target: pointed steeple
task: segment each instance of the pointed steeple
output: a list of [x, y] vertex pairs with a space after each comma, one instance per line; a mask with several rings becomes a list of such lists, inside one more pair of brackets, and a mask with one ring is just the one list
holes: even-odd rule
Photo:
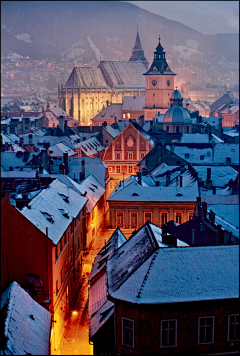
[[149, 64], [147, 60], [144, 55], [144, 52], [141, 45], [139, 33], [137, 28], [137, 34], [135, 44], [132, 51], [132, 55], [129, 60], [129, 62], [138, 61], [143, 62], [145, 65], [146, 69], [148, 69]]
[[159, 37], [159, 42], [156, 48], [156, 51], [154, 51], [154, 59], [150, 68], [146, 74], [171, 74], [176, 75], [170, 69], [167, 62], [165, 58], [165, 54], [166, 52], [162, 49], [164, 49], [161, 44], [160, 41], [160, 35]]

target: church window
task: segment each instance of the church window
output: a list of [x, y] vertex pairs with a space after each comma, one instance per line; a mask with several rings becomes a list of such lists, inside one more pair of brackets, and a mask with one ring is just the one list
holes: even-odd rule
[[123, 119], [127, 118], [126, 117], [126, 114], [123, 114]]
[[128, 120], [129, 119], [130, 119], [131, 114], [129, 112], [127, 115]]
[[128, 153], [128, 159], [131, 160], [133, 159], [133, 153]]
[[167, 81], [167, 86], [170, 86], [170, 80]]
[[153, 70], [155, 73], [157, 70], [157, 69], [154, 65]]
[[155, 96], [155, 93], [153, 93], [153, 96]]

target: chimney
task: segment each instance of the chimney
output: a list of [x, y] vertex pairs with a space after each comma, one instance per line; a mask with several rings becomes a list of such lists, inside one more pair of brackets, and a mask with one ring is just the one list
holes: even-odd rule
[[10, 135], [10, 125], [8, 125], [7, 128], [7, 135]]
[[67, 175], [69, 173], [68, 162], [68, 152], [64, 152], [63, 155], [63, 162], [65, 166], [65, 174]]
[[68, 123], [68, 121], [66, 119], [64, 122], [64, 132], [67, 131]]
[[202, 204], [202, 212], [204, 216], [205, 217], [206, 217], [207, 211], [207, 204], [208, 203], [204, 202]]
[[64, 133], [64, 118], [62, 114], [60, 117], [59, 115], [59, 127]]
[[192, 244], [194, 247], [195, 243], [195, 229], [190, 230], [192, 231]]
[[32, 134], [29, 134], [29, 144], [32, 145], [33, 143], [32, 138]]
[[142, 185], [142, 179], [141, 172], [137, 172], [138, 182], [139, 185]]
[[39, 168], [39, 173], [42, 174], [43, 174], [43, 165], [40, 165]]
[[82, 169], [83, 177], [83, 181], [85, 178], [85, 161], [83, 158], [82, 163]]
[[170, 182], [171, 174], [170, 170], [169, 172], [168, 170], [166, 173], [166, 186], [168, 186]]
[[160, 182], [158, 181], [156, 181], [156, 187], [159, 187], [160, 186]]
[[182, 187], [183, 187], [183, 177], [181, 176], [178, 178], [180, 179], [179, 182], [179, 186]]
[[13, 171], [13, 167], [11, 166], [9, 166], [9, 171]]
[[114, 120], [115, 124], [117, 124], [117, 117], [115, 115]]
[[50, 174], [53, 173], [53, 159], [50, 158], [49, 161], [49, 172]]
[[144, 115], [140, 115], [139, 119], [140, 121], [140, 126], [143, 127], [144, 123]]
[[215, 221], [215, 214], [211, 209], [209, 213], [209, 218], [210, 222], [214, 223]]
[[79, 180], [80, 182], [84, 180], [84, 177], [83, 172], [79, 172]]
[[59, 174], [65, 174], [65, 165], [64, 164], [60, 164], [59, 167]]
[[162, 230], [162, 235], [166, 235], [168, 232], [168, 224], [164, 224], [161, 226]]
[[163, 234], [165, 235], [162, 235], [162, 242], [165, 244], [169, 245], [171, 247], [177, 247], [177, 235], [175, 234], [167, 235]]
[[24, 138], [21, 137], [20, 139], [20, 143], [19, 146], [23, 148], [24, 148]]
[[216, 195], [216, 187], [212, 187], [213, 191], [213, 195]]

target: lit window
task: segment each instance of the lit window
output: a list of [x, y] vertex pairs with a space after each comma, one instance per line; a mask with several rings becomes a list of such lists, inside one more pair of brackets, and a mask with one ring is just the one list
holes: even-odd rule
[[161, 212], [160, 215], [160, 224], [163, 225], [167, 223], [168, 221], [168, 213], [166, 212]]
[[133, 348], [134, 346], [134, 321], [129, 319], [123, 318], [122, 319], [122, 344]]
[[133, 153], [128, 153], [128, 159], [131, 160], [133, 159]]
[[182, 212], [176, 212], [175, 215], [175, 219], [176, 223], [181, 224], [182, 222]]
[[235, 314], [231, 315], [228, 315], [228, 341], [238, 341], [239, 339], [239, 314]]
[[214, 341], [214, 316], [209, 316], [211, 317], [199, 317], [198, 320], [198, 343], [201, 344], [213, 343]]
[[126, 117], [126, 114], [123, 114], [123, 119], [127, 118]]
[[177, 346], [177, 320], [161, 320], [161, 348], [166, 347], [173, 347]]
[[129, 118], [130, 120], [131, 115], [129, 112], [127, 115], [128, 120]]
[[116, 166], [116, 173], [120, 173], [121, 169], [120, 171], [120, 166]]
[[130, 228], [137, 228], [138, 224], [138, 213], [136, 212], [131, 212], [130, 215]]
[[145, 224], [148, 220], [151, 224], [152, 220], [152, 212], [144, 212], [144, 222]]
[[108, 172], [112, 172], [112, 167], [108, 167]]
[[132, 170], [133, 167], [132, 166], [128, 166], [128, 173], [131, 173], [129, 174], [133, 173], [133, 168]]

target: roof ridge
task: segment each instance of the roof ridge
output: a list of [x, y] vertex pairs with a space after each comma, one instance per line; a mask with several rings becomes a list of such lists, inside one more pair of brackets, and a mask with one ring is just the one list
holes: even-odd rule
[[145, 283], [150, 272], [150, 270], [156, 258], [158, 250], [154, 252], [152, 257], [152, 259], [149, 266], [147, 271], [143, 279], [143, 281], [139, 289], [137, 296], [137, 298], [140, 298], [141, 293], [143, 289]]

